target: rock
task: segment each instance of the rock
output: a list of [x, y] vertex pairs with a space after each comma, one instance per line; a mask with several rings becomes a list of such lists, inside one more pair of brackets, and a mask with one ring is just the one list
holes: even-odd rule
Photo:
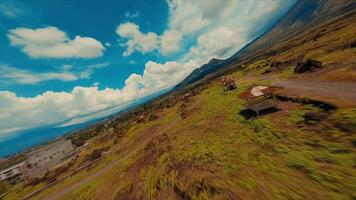
[[322, 67], [322, 63], [321, 62], [316, 60], [308, 59], [305, 63], [301, 62], [303, 63], [298, 63], [294, 70], [294, 73], [301, 73], [310, 72], [316, 69], [318, 69]]

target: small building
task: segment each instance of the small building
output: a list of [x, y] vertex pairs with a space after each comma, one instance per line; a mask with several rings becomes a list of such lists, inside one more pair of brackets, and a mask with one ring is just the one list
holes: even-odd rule
[[0, 181], [6, 180], [10, 180], [20, 176], [22, 175], [22, 167], [24, 163], [23, 162], [18, 164], [17, 164], [6, 169], [0, 172]]
[[275, 98], [274, 92], [283, 88], [279, 87], [271, 86], [255, 86], [251, 88], [250, 88], [241, 94], [240, 97], [246, 100], [247, 100], [247, 107], [245, 108], [252, 110], [258, 114], [256, 115], [258, 115], [260, 111], [270, 108], [272, 108], [277, 107], [278, 103], [278, 102]]
[[50, 170], [60, 166], [68, 161], [73, 158], [75, 154], [75, 150], [70, 140], [66, 140], [62, 139], [50, 144], [43, 147], [37, 149], [26, 154], [27, 158], [24, 164], [24, 175], [26, 179], [41, 178]]

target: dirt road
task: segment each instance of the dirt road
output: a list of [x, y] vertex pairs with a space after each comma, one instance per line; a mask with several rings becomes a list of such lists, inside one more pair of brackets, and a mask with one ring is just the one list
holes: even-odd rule
[[322, 81], [317, 81], [295, 80], [289, 80], [281, 79], [274, 77], [263, 77], [264, 80], [268, 80], [272, 81], [272, 85], [283, 87], [285, 88], [284, 92], [290, 95], [315, 97], [335, 104], [341, 107], [343, 104], [352, 105], [356, 105], [356, 82], [344, 82]]

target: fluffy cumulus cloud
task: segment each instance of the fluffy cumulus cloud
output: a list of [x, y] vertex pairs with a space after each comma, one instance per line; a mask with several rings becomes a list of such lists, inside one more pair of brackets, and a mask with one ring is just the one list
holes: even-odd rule
[[18, 28], [10, 30], [7, 35], [10, 40], [12, 46], [17, 46], [21, 48], [23, 52], [33, 58], [93, 58], [98, 57], [102, 55], [105, 48], [100, 42], [93, 38], [87, 37], [76, 36], [72, 39], [68, 38], [67, 34], [55, 27], [47, 27], [43, 28], [34, 29], [24, 28]]
[[125, 23], [121, 24], [117, 27], [116, 32], [121, 39], [125, 41], [120, 44], [127, 49], [121, 54], [124, 56], [129, 56], [135, 52], [139, 52], [143, 54], [157, 50], [164, 55], [170, 54], [178, 51], [180, 47], [179, 44], [182, 39], [182, 34], [175, 30], [169, 30], [165, 32], [162, 36], [158, 36], [158, 35], [152, 32], [145, 33], [141, 32], [138, 25], [130, 22]]
[[175, 30], [167, 30], [161, 37], [161, 41], [160, 52], [164, 55], [170, 54], [175, 52], [179, 51], [180, 47], [180, 45], [182, 38], [182, 34], [179, 32]]
[[126, 81], [126, 85], [123, 89], [123, 93], [128, 94], [132, 97], [135, 98], [148, 95], [173, 86], [182, 80], [189, 74], [198, 66], [196, 62], [191, 60], [191, 61], [185, 63], [181, 63], [174, 61], [166, 62], [162, 64], [150, 61], [146, 63], [144, 71], [142, 75], [132, 74]]
[[[198, 62], [203, 63], [208, 61], [213, 58], [225, 59], [235, 53], [246, 44], [252, 40], [265, 29], [269, 21], [281, 13], [275, 11], [279, 8], [287, 5], [291, 5], [291, 1], [271, 0], [262, 1], [256, 0], [244, 1], [246, 0], [224, 1], [209, 1], [205, 2], [201, 1], [188, 2], [184, 1], [176, 0], [174, 4], [178, 5], [183, 4], [189, 7], [196, 7], [200, 8], [198, 14], [195, 14], [196, 18], [201, 18], [201, 15], [207, 22], [207, 26], [203, 27], [196, 38], [196, 43], [189, 47], [189, 51], [182, 56], [182, 60], [189, 60], [194, 59]], [[184, 26], [184, 23], [171, 19], [172, 26]], [[175, 15], [188, 15], [189, 9], [186, 9]]]
[[154, 50], [158, 48], [157, 44], [158, 40], [157, 34], [153, 33], [154, 32], [143, 33], [139, 30], [139, 26], [133, 23], [127, 22], [117, 27], [116, 32], [120, 37], [128, 39], [126, 40], [128, 41], [122, 45], [127, 48], [126, 50], [123, 54], [123, 56], [127, 56], [131, 55], [134, 51], [137, 51], [143, 53], [149, 52]]
[[247, 42], [247, 36], [242, 31], [238, 38], [235, 33], [239, 31], [236, 29], [234, 33], [231, 29], [224, 27], [219, 27], [214, 29], [207, 33], [200, 35], [197, 39], [196, 45], [192, 46], [189, 51], [185, 54], [183, 59], [195, 59], [201, 63], [207, 62], [213, 58], [226, 58], [230, 56], [237, 51], [238, 47], [242, 47]]
[[211, 23], [209, 19], [204, 15], [205, 6], [212, 4], [220, 5], [226, 3], [223, 1], [190, 1], [176, 0], [168, 1], [169, 11], [170, 14], [169, 19], [169, 24], [168, 22], [169, 29], [179, 31], [183, 35], [189, 35], [207, 26]]
[[[99, 91], [97, 87], [76, 87], [70, 92], [54, 92], [48, 91], [35, 97], [29, 98], [19, 97], [14, 93], [6, 91], [0, 92], [0, 107], [2, 111], [0, 115], [0, 133], [7, 133], [13, 130], [19, 130], [38, 126], [58, 123], [74, 117], [78, 117], [90, 113], [99, 111], [119, 104], [126, 100], [119, 90], [109, 89], [101, 90]], [[13, 119], [16, 115], [16, 120]]]
[[[144, 52], [141, 48], [132, 48], [132, 46], [142, 47], [143, 40], [129, 38], [126, 44], [127, 49], [123, 55], [129, 56], [135, 51], [143, 53], [156, 50], [163, 55], [167, 55], [181, 51], [185, 48], [192, 49], [188, 54], [191, 56], [195, 55], [201, 57], [189, 57], [189, 59], [207, 59], [211, 57], [216, 57], [225, 58], [251, 40], [258, 33], [265, 29], [268, 21], [277, 16], [280, 12], [274, 12], [281, 7], [286, 7], [291, 4], [294, 0], [287, 1], [279, 0], [265, 0], [267, 1], [253, 0], [203, 1], [168, 0], [169, 13], [168, 25], [166, 30], [154, 40], [152, 40], [151, 48], [146, 48]], [[206, 49], [206, 45], [201, 42], [203, 40], [207, 41], [210, 37], [224, 43], [227, 37], [232, 40], [223, 45], [225, 49], [221, 49], [222, 45], [217, 45], [209, 46], [210, 50]], [[184, 42], [187, 38], [196, 42], [194, 46], [190, 47], [184, 46]], [[131, 32], [136, 33], [139, 29], [138, 25], [130, 23], [126, 23], [119, 26], [135, 26], [135, 30]], [[197, 54], [193, 51], [203, 50], [206, 52]], [[121, 34], [118, 35], [122, 38], [128, 38]], [[181, 57], [188, 57], [187, 54]]]

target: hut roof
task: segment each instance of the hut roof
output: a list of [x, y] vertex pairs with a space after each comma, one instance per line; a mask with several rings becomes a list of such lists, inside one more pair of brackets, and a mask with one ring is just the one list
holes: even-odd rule
[[265, 95], [270, 94], [278, 90], [282, 89], [281, 87], [271, 86], [255, 86], [248, 89], [241, 94], [240, 97], [244, 99], [251, 99]]

